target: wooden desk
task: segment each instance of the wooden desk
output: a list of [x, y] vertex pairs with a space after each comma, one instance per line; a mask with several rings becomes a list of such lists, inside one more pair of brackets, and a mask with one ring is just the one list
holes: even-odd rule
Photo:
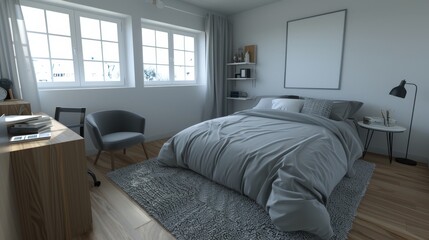
[[15, 100], [7, 100], [0, 102], [0, 117], [2, 114], [9, 115], [27, 115], [32, 114], [31, 111], [31, 107], [30, 103], [22, 100], [17, 100], [13, 99]]
[[0, 145], [0, 152], [10, 152], [10, 164], [12, 169], [22, 234], [23, 239], [35, 239], [46, 240], [71, 239], [92, 229], [92, 217], [88, 181], [86, 175], [87, 169], [85, 155], [84, 140], [80, 136], [57, 121], [52, 120], [52, 139], [13, 144]]

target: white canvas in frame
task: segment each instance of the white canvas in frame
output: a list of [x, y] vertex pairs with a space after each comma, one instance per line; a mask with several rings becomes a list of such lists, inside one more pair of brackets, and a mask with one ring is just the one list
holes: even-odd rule
[[339, 89], [340, 85], [342, 62], [343, 49], [346, 19], [346, 9], [338, 11], [319, 15], [290, 21], [287, 22], [286, 51], [285, 82], [285, 88], [302, 88], [325, 89]]

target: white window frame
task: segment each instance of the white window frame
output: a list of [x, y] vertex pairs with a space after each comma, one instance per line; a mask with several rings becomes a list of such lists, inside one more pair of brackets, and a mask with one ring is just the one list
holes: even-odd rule
[[[200, 37], [198, 31], [189, 29], [186, 29], [182, 27], [158, 23], [160, 24], [153, 23], [152, 21], [148, 21], [142, 20], [141, 28], [144, 28], [166, 32], [168, 33], [168, 37], [169, 67], [169, 81], [145, 81], [143, 72], [143, 78], [144, 86], [190, 86], [199, 84], [200, 64], [200, 57], [199, 53], [200, 47]], [[177, 34], [194, 38], [194, 75], [195, 79], [194, 81], [184, 80], [172, 80], [172, 77], [174, 77], [174, 46], [173, 35]], [[144, 70], [143, 57], [142, 59], [142, 65]], [[141, 48], [143, 54], [143, 42]]]
[[[122, 87], [127, 86], [126, 73], [127, 69], [126, 66], [126, 55], [125, 42], [126, 38], [124, 29], [123, 28], [125, 19], [118, 16], [108, 16], [104, 14], [96, 12], [83, 11], [79, 9], [67, 6], [56, 6], [26, 1], [22, 1], [22, 5], [25, 6], [68, 14], [70, 23], [70, 35], [72, 44], [73, 62], [74, 64], [75, 82], [37, 82], [38, 88], [41, 89], [89, 88], [99, 88]], [[102, 21], [107, 21], [116, 23], [118, 27], [118, 42], [119, 54], [120, 76], [120, 81], [85, 81], [84, 62], [83, 57], [82, 42], [80, 26], [80, 17], [84, 17], [91, 18]], [[49, 36], [49, 32], [45, 34]], [[52, 60], [51, 56], [49, 59]]]

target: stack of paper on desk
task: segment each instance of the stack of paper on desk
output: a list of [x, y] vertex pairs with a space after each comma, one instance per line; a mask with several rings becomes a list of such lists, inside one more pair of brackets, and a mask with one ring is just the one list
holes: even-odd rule
[[22, 115], [20, 116], [6, 116], [6, 123], [9, 125], [8, 130], [9, 134], [16, 135], [31, 134], [49, 132], [52, 125], [51, 122], [51, 117], [42, 115]]

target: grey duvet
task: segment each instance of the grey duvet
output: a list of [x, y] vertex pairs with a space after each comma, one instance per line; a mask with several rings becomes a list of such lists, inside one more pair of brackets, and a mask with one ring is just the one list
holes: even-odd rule
[[239, 112], [229, 116], [209, 120], [190, 127], [175, 135], [164, 144], [158, 156], [159, 162], [172, 167], [188, 168], [218, 183], [228, 187], [255, 200], [258, 204], [264, 207], [269, 214], [274, 225], [284, 231], [308, 231], [324, 239], [329, 239], [333, 234], [328, 213], [326, 207], [327, 200], [336, 185], [345, 175], [352, 176], [352, 163], [362, 155], [362, 144], [356, 131], [352, 126], [343, 121], [335, 121], [317, 116], [274, 110], [260, 110], [252, 109]]

